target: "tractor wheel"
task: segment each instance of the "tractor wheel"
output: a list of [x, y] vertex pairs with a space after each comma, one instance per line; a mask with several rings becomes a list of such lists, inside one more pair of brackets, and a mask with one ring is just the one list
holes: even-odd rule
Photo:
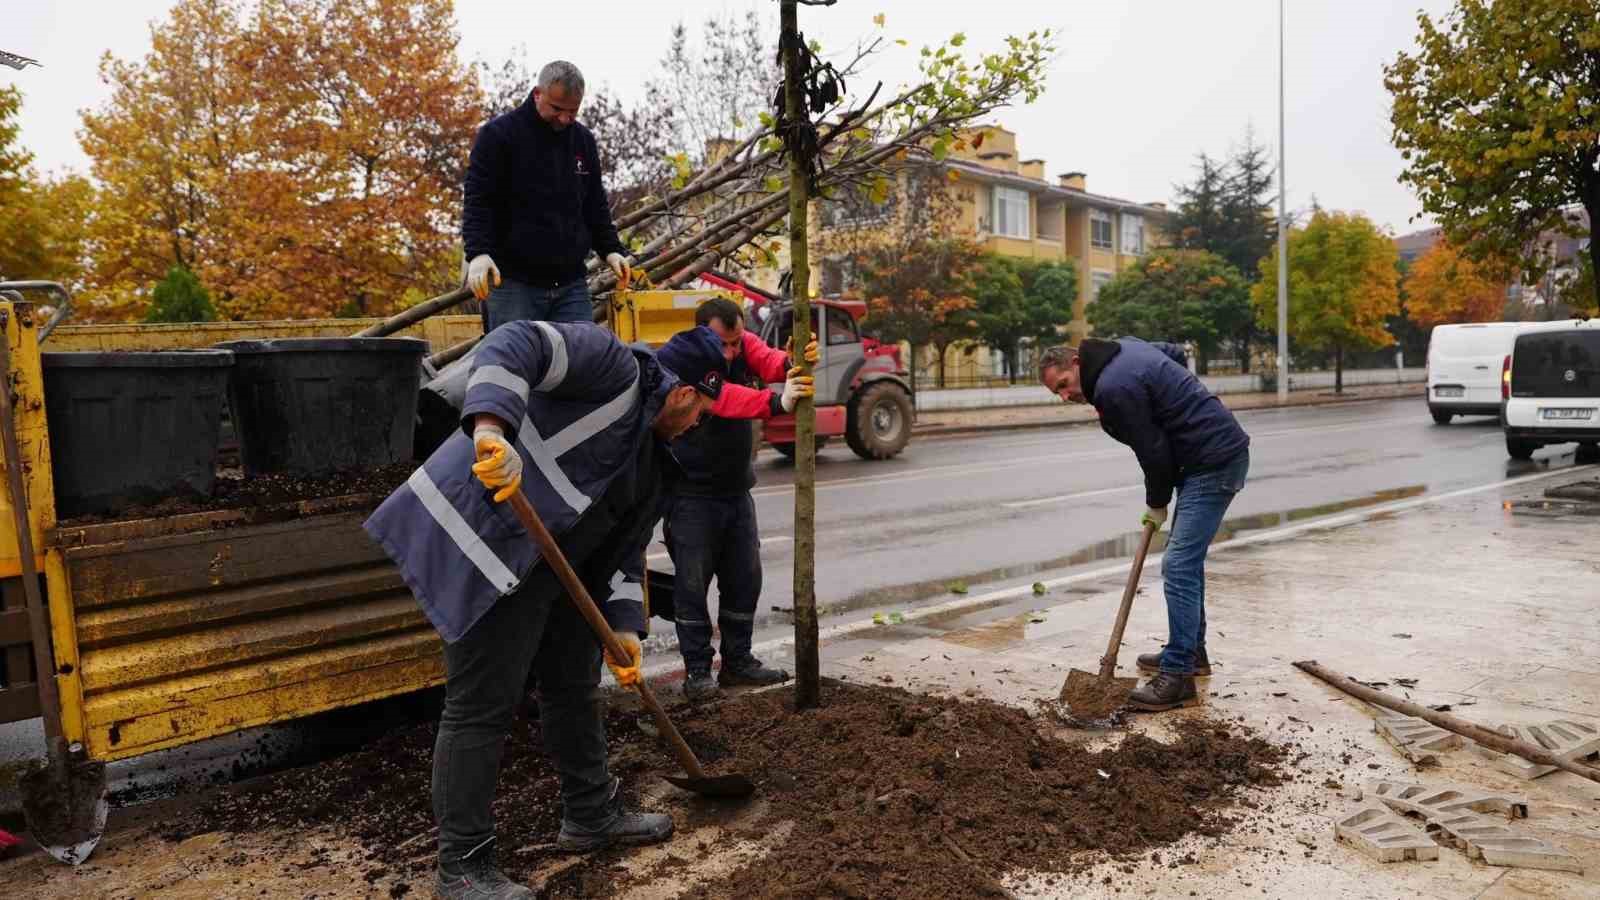
[[845, 436], [851, 450], [863, 459], [880, 460], [891, 458], [901, 452], [910, 440], [914, 415], [911, 397], [898, 385], [891, 382], [878, 382], [868, 386], [854, 397], [848, 409]]

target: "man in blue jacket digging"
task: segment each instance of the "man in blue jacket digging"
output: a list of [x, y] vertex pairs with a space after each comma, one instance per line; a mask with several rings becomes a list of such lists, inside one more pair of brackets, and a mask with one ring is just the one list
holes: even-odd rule
[[1187, 368], [1181, 347], [1126, 338], [1113, 341], [1089, 338], [1076, 347], [1058, 346], [1045, 351], [1040, 362], [1040, 381], [1066, 402], [1093, 404], [1106, 434], [1132, 448], [1144, 473], [1147, 507], [1140, 524], [1162, 527], [1175, 492], [1177, 500], [1162, 567], [1170, 635], [1162, 651], [1138, 656], [1138, 668], [1155, 675], [1129, 696], [1130, 707], [1157, 712], [1196, 703], [1195, 675], [1211, 675], [1206, 640], [1204, 564], [1208, 549], [1235, 494], [1244, 487], [1249, 467], [1249, 438], [1231, 413]]
[[706, 415], [722, 390], [726, 369], [721, 340], [704, 326], [677, 334], [657, 352], [625, 346], [610, 332], [595, 325], [518, 321], [492, 331], [474, 354], [458, 430], [373, 513], [364, 528], [387, 551], [445, 645], [446, 696], [433, 758], [432, 799], [438, 830], [437, 894], [449, 900], [513, 900], [534, 894], [506, 878], [495, 865], [493, 803], [505, 736], [531, 670], [539, 681], [541, 733], [560, 779], [563, 819], [556, 845], [572, 852], [665, 840], [674, 826], [666, 814], [640, 812], [625, 805], [607, 763], [605, 723], [598, 690], [603, 651], [505, 500], [518, 491], [533, 505], [632, 658], [605, 660], [620, 684], [631, 684], [641, 676], [643, 556], [677, 470], [668, 445]]

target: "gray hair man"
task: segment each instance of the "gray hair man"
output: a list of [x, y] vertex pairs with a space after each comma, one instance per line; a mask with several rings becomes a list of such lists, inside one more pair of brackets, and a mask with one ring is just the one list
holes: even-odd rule
[[592, 133], [576, 120], [584, 96], [585, 80], [575, 64], [558, 60], [544, 66], [527, 100], [516, 109], [496, 117], [480, 128], [472, 149], [464, 182], [462, 226], [468, 285], [476, 298], [486, 302], [486, 330], [517, 320], [592, 322], [592, 307], [586, 279], [586, 260], [591, 250], [601, 255], [620, 280], [629, 277], [631, 263], [613, 222], [602, 181], [598, 149]]

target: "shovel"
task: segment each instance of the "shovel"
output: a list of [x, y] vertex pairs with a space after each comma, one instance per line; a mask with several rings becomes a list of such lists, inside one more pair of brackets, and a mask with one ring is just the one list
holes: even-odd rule
[[1103, 720], [1122, 706], [1137, 684], [1137, 678], [1113, 678], [1123, 635], [1148, 551], [1156, 530], [1156, 526], [1147, 524], [1130, 570], [1127, 582], [1105, 655], [1101, 658], [1098, 676], [1079, 669], [1071, 669], [1061, 691], [1060, 698], [1076, 718], [1088, 721]]
[[21, 577], [30, 624], [35, 676], [43, 718], [47, 753], [46, 766], [21, 778], [23, 811], [32, 837], [51, 857], [74, 866], [86, 860], [96, 847], [105, 828], [109, 808], [104, 764], [83, 759], [81, 746], [70, 750], [64, 737], [48, 619], [40, 591], [21, 456], [13, 412], [9, 339], [4, 314], [0, 314], [0, 413], [0, 435], [17, 542]]
[[[611, 657], [620, 660], [630, 658], [533, 507], [519, 491], [512, 492], [509, 501], [516, 515], [529, 532], [545, 560], [554, 570], [567, 593]], [[653, 715], [660, 733], [666, 737], [686, 776], [664, 776], [668, 782], [682, 789], [708, 797], [744, 797], [754, 793], [755, 787], [748, 777], [740, 774], [708, 776], [692, 750], [683, 739], [643, 677], [633, 685]]]

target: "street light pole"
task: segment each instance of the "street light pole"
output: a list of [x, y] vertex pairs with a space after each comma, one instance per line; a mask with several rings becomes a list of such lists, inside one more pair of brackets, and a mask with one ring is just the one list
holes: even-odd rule
[[1284, 0], [1279, 0], [1279, 117], [1280, 133], [1278, 175], [1279, 190], [1278, 205], [1278, 302], [1277, 306], [1278, 346], [1277, 400], [1281, 404], [1288, 403], [1289, 375], [1287, 320], [1287, 294], [1288, 272], [1285, 162], [1284, 45]]

